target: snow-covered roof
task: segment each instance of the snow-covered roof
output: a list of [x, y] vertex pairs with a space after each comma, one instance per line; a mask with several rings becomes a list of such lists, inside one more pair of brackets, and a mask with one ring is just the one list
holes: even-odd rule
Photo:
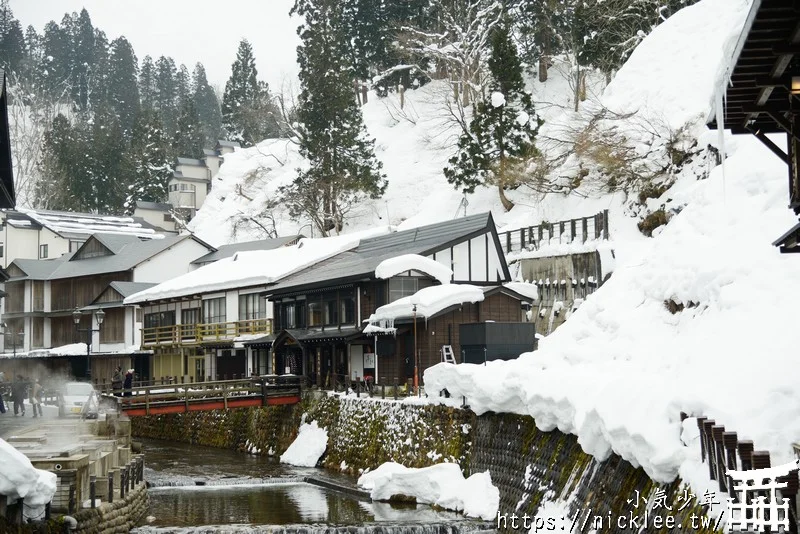
[[428, 275], [436, 279], [443, 284], [448, 284], [451, 280], [453, 273], [451, 269], [436, 261], [417, 254], [406, 254], [384, 260], [375, 268], [375, 277], [382, 279], [386, 279], [408, 271], [417, 271]]
[[232, 256], [238, 252], [262, 250], [269, 250], [283, 246], [295, 242], [303, 236], [297, 235], [293, 235], [269, 239], [267, 239], [222, 245], [218, 247], [216, 251], [211, 252], [193, 261], [192, 264], [203, 264], [212, 262]]
[[[424, 288], [412, 295], [402, 298], [378, 308], [367, 320], [371, 324], [379, 325], [380, 322], [411, 318], [415, 316], [421, 318], [429, 318], [448, 308], [459, 304], [480, 302], [484, 300], [484, 288], [466, 284], [447, 284]], [[414, 310], [416, 304], [416, 313]]]
[[172, 204], [168, 203], [154, 202], [138, 200], [135, 206], [138, 209], [152, 210], [164, 212], [168, 212], [173, 208]]
[[[97, 233], [128, 235], [151, 239], [159, 239], [164, 237], [163, 233], [139, 217], [104, 215], [44, 210], [34, 210], [23, 208], [17, 208], [16, 213], [21, 215], [54, 232], [65, 237], [85, 236]], [[9, 212], [9, 221], [13, 220], [15, 225], [22, 219], [17, 215], [12, 216], [13, 212]]]
[[534, 300], [538, 300], [538, 288], [536, 284], [525, 282], [508, 282], [502, 286], [515, 292], [524, 297]]
[[296, 245], [267, 250], [238, 252], [232, 256], [201, 267], [186, 274], [164, 282], [152, 288], [133, 295], [125, 299], [126, 304], [152, 301], [193, 295], [236, 288], [264, 285], [274, 282], [290, 274], [338, 254], [356, 247], [364, 236], [386, 235], [390, 230], [387, 226], [363, 232], [333, 237], [312, 239], [304, 238]]

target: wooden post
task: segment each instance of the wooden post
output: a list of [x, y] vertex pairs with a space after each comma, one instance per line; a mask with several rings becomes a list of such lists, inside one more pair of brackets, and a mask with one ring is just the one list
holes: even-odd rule
[[382, 380], [381, 389], [381, 398], [383, 399], [387, 398], [385, 396], [385, 380]]
[[114, 481], [113, 473], [109, 473], [108, 476], [108, 492], [107, 499], [109, 503], [113, 503], [114, 498], [113, 496], [114, 488], [114, 484], [113, 479]]
[[126, 492], [127, 481], [126, 480], [126, 474], [125, 470], [121, 468], [120, 471], [120, 500], [124, 500]]
[[397, 401], [398, 399], [398, 378], [394, 376], [393, 380], [394, 400]]
[[68, 511], [68, 513], [71, 515], [75, 513], [76, 504], [75, 500], [76, 496], [76, 489], [74, 483], [71, 483], [69, 487]]
[[588, 234], [588, 219], [589, 218], [583, 217], [581, 221], [582, 221], [582, 241], [584, 244], [587, 240]]
[[570, 234], [571, 234], [570, 238], [570, 242], [574, 242], [576, 235], [577, 222], [575, 219], [571, 219], [570, 222]]
[[610, 239], [609, 238], [609, 230], [608, 213], [608, 209], [603, 210], [603, 238], [606, 240]]
[[525, 245], [525, 230], [524, 228], [520, 228], [519, 233], [520, 231], [520, 243], [521, 249], [524, 249]]
[[711, 430], [716, 421], [707, 419], [703, 423], [703, 431], [702, 433], [705, 439], [709, 471], [709, 475], [712, 480], [715, 480], [716, 471], [714, 463], [715, 461], [715, 451], [713, 443], [713, 439], [711, 434]]
[[510, 231], [505, 233], [506, 239], [506, 252], [507, 254], [511, 252], [511, 233]]
[[145, 390], [145, 399], [146, 415], [150, 415], [150, 400], [149, 398], [150, 392], [149, 388]]
[[562, 238], [565, 231], [565, 222], [560, 220], [559, 225], [559, 244], [562, 243]]
[[[726, 460], [725, 464], [728, 470], [737, 470], [736, 445], [737, 447], [737, 432], [724, 432], [722, 437]], [[732, 477], [727, 477], [729, 495], [735, 499], [736, 497], [734, 489], [734, 483]]]
[[727, 486], [727, 477], [725, 473], [726, 468], [723, 438], [723, 434], [725, 431], [725, 427], [721, 425], [714, 425], [712, 428], [712, 435], [714, 443], [716, 465], [717, 469], [717, 479], [720, 491], [724, 493], [728, 491]]
[[740, 463], [740, 469], [744, 471], [751, 470], [752, 468], [752, 459], [751, 455], [754, 449], [754, 443], [750, 440], [740, 440], [738, 444], [738, 448]]
[[93, 510], [96, 506], [95, 504], [96, 494], [96, 476], [91, 474], [90, 479], [90, 506]]
[[401, 83], [398, 87], [399, 98], [400, 102], [400, 109], [402, 110], [404, 107], [404, 97], [405, 89], [404, 87]]

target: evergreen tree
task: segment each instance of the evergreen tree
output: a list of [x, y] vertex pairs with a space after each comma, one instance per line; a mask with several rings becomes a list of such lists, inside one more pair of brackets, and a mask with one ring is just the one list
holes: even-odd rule
[[151, 110], [155, 108], [157, 87], [156, 86], [156, 68], [151, 56], [148, 55], [143, 58], [138, 80], [139, 86], [140, 101], [142, 109]]
[[497, 185], [502, 204], [507, 211], [514, 206], [506, 197], [504, 190], [508, 187], [513, 187], [528, 161], [536, 152], [534, 141], [540, 125], [529, 94], [525, 92], [521, 66], [516, 47], [511, 38], [509, 26], [507, 22], [493, 30], [491, 41], [491, 56], [488, 62], [491, 78], [488, 97], [475, 104], [473, 117], [470, 123], [469, 132], [464, 132], [459, 140], [457, 153], [449, 161], [450, 166], [443, 171], [449, 182], [460, 188], [466, 193], [471, 193], [479, 185]]
[[177, 74], [177, 71], [174, 60], [170, 57], [161, 56], [156, 62], [156, 89], [155, 96], [156, 108], [160, 113], [164, 127], [164, 131], [171, 135], [176, 126], [178, 112], [176, 108], [177, 96], [177, 88], [175, 79]]
[[176, 105], [179, 110], [183, 110], [184, 106], [192, 97], [191, 77], [186, 66], [182, 63], [180, 67], [177, 71], [175, 79], [176, 89]]
[[87, 173], [91, 186], [90, 195], [82, 201], [82, 205], [91, 212], [112, 213], [118, 211], [123, 204], [127, 193], [127, 182], [130, 178], [124, 155], [126, 153], [127, 145], [120, 122], [114, 110], [107, 107], [103, 107], [95, 111], [93, 118], [88, 125], [87, 136], [90, 140], [87, 161]]
[[219, 102], [215, 92], [210, 86], [207, 80], [206, 71], [201, 63], [197, 63], [194, 70], [192, 79], [193, 95], [193, 101], [203, 127], [204, 146], [213, 146], [218, 139], [221, 131], [221, 111]]
[[25, 39], [21, 24], [14, 16], [8, 4], [8, 0], [2, 0], [0, 3], [0, 66], [8, 72], [20, 74], [20, 67], [25, 56]]
[[94, 67], [95, 59], [95, 31], [88, 12], [85, 8], [73, 19], [72, 36], [72, 54], [70, 60], [70, 78], [72, 98], [80, 111], [86, 111], [89, 106], [89, 84], [90, 70]]
[[42, 179], [36, 188], [35, 195], [35, 203], [45, 208], [60, 210], [70, 210], [77, 209], [78, 204], [75, 199], [88, 194], [88, 186], [86, 181], [80, 183], [77, 179], [86, 177], [76, 176], [75, 167], [79, 161], [76, 134], [69, 121], [64, 115], [60, 114], [53, 120], [52, 128], [45, 133], [42, 148]]
[[110, 45], [104, 32], [95, 28], [94, 49], [94, 67], [90, 70], [89, 91], [89, 104], [91, 109], [97, 109], [110, 104], [108, 83], [110, 75]]
[[111, 42], [111, 52], [109, 62], [109, 74], [108, 85], [109, 103], [116, 114], [123, 132], [130, 134], [139, 111], [140, 105], [137, 77], [137, 60], [130, 44], [124, 37], [120, 37]]
[[279, 113], [270, 96], [267, 85], [258, 82], [252, 47], [246, 39], [240, 42], [236, 59], [232, 66], [232, 74], [226, 84], [222, 104], [222, 128], [227, 139], [238, 142], [243, 146], [251, 146], [267, 138], [280, 136], [280, 132], [278, 119]]
[[172, 168], [167, 150], [168, 142], [164, 133], [160, 118], [155, 110], [143, 108], [138, 117], [132, 133], [130, 147], [127, 153], [127, 167], [131, 175], [131, 182], [128, 186], [124, 206], [126, 213], [132, 213], [137, 201], [166, 202], [168, 195], [168, 182], [172, 175]]
[[47, 94], [51, 95], [54, 100], [61, 100], [71, 94], [69, 79], [68, 58], [71, 48], [69, 37], [55, 22], [51, 21], [45, 25], [42, 43], [43, 52], [42, 79], [42, 85]]
[[301, 86], [298, 111], [301, 153], [310, 163], [309, 170], [298, 170], [298, 175], [291, 185], [281, 190], [292, 215], [308, 217], [324, 235], [341, 231], [350, 210], [367, 197], [376, 198], [385, 192], [386, 181], [373, 151], [374, 139], [369, 139], [352, 89], [353, 67], [348, 58], [349, 45], [342, 24], [343, 20], [342, 5], [336, 0], [297, 0], [291, 12], [304, 17], [304, 22], [298, 30], [302, 43], [298, 50], [299, 75]]
[[173, 137], [173, 151], [178, 156], [200, 159], [203, 157], [204, 138], [203, 127], [200, 121], [199, 115], [192, 100], [188, 99], [185, 103], [178, 118], [177, 127]]

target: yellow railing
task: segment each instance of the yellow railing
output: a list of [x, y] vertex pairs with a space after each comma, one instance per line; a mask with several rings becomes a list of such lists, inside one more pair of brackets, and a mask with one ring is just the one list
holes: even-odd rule
[[147, 347], [162, 345], [194, 345], [202, 342], [228, 340], [245, 335], [272, 334], [272, 319], [251, 319], [247, 320], [218, 323], [174, 325], [145, 328], [142, 329], [142, 346]]

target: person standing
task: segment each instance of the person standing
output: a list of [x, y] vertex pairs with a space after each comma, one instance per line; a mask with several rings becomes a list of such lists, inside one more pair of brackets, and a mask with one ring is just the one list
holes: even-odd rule
[[6, 380], [4, 372], [0, 372], [0, 414], [5, 414], [6, 410], [3, 399], [3, 395], [5, 392]]
[[16, 379], [12, 384], [12, 398], [14, 406], [14, 415], [16, 416], [20, 414], [24, 417], [25, 411], [24, 400], [26, 396], [27, 387], [26, 383], [21, 375], [17, 375]]
[[30, 389], [30, 403], [32, 407], [33, 411], [33, 417], [35, 418], [43, 415], [42, 411], [41, 402], [42, 392], [43, 390], [38, 377]]
[[113, 394], [118, 397], [121, 397], [121, 391], [123, 384], [123, 379], [122, 370], [121, 366], [117, 366], [114, 373], [112, 377], [112, 384]]
[[126, 373], [123, 387], [124, 391], [123, 396], [128, 397], [132, 396], [132, 391], [131, 391], [134, 374], [134, 369], [129, 369]]

